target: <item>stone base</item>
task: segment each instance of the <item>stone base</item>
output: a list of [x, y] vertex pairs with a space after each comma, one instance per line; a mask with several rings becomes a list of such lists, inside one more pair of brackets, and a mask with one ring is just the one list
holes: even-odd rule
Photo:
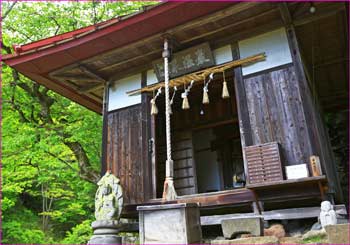
[[229, 239], [234, 238], [235, 238], [239, 235], [244, 234], [250, 234], [254, 236], [259, 236], [263, 235], [263, 219], [260, 215], [256, 217], [242, 218], [232, 219], [222, 220], [221, 224], [223, 232], [224, 237]]
[[331, 225], [325, 226], [325, 229], [327, 233], [328, 237], [328, 242], [331, 244], [350, 244], [350, 233], [349, 235], [350, 229], [350, 224], [338, 224], [336, 225]]
[[302, 242], [302, 241], [301, 237], [284, 237], [279, 239], [280, 244], [301, 244]]
[[100, 220], [92, 222], [92, 227], [94, 231], [93, 235], [88, 243], [89, 244], [122, 244], [122, 237], [117, 236], [117, 235], [119, 231], [119, 226], [118, 221]]
[[139, 212], [140, 244], [196, 244], [201, 243], [202, 237], [199, 209], [197, 204], [183, 203], [179, 204], [170, 204], [146, 206], [138, 206], [137, 208]]
[[212, 239], [211, 244], [279, 244], [279, 239], [273, 236], [266, 236], [264, 237], [256, 237], [244, 238], [229, 240], [213, 240]]
[[122, 237], [121, 237], [114, 235], [93, 235], [88, 243], [89, 244], [122, 244]]

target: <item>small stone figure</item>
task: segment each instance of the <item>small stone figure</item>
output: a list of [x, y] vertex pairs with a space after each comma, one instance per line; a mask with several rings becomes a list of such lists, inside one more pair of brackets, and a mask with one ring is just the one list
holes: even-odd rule
[[333, 206], [329, 201], [323, 201], [321, 204], [320, 221], [322, 228], [323, 228], [328, 225], [333, 225], [337, 224], [336, 212], [334, 211]]
[[97, 184], [99, 185], [95, 198], [95, 216], [96, 220], [119, 220], [122, 209], [123, 204], [122, 187], [119, 185], [120, 181], [119, 179], [109, 172], [107, 172], [101, 179]]
[[120, 185], [120, 180], [108, 171], [106, 173], [97, 184], [99, 185], [95, 198], [95, 215], [96, 221], [92, 222], [92, 227], [94, 231], [94, 234], [91, 238], [88, 244], [120, 244], [122, 238], [117, 236], [119, 229], [119, 221], [122, 210], [123, 204], [123, 199], [122, 188]]

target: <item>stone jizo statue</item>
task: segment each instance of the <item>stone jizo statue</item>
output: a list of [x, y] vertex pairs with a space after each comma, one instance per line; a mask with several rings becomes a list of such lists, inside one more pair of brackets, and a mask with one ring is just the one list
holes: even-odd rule
[[336, 212], [335, 212], [332, 204], [328, 201], [323, 201], [321, 204], [320, 221], [322, 228], [323, 228], [328, 225], [333, 225], [337, 224]]
[[122, 188], [119, 183], [121, 183], [119, 179], [109, 172], [107, 172], [101, 179], [97, 184], [99, 185], [95, 198], [95, 216], [96, 220], [119, 220], [122, 209], [123, 203], [123, 199]]
[[118, 235], [119, 229], [120, 231], [119, 225], [120, 227], [119, 221], [122, 210], [123, 204], [123, 199], [122, 188], [120, 184], [120, 180], [108, 171], [105, 174], [98, 183], [98, 187], [95, 198], [95, 215], [96, 221], [92, 222], [92, 226], [94, 233], [90, 240], [87, 244], [122, 244], [122, 238]]

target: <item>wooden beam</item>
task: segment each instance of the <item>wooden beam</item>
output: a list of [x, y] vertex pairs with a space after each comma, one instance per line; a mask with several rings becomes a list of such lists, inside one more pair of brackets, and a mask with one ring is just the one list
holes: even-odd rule
[[106, 83], [101, 83], [97, 84], [91, 84], [80, 88], [77, 92], [81, 94], [84, 94], [89, 93], [95, 91], [104, 87]]
[[103, 119], [102, 138], [102, 146], [101, 153], [102, 151], [101, 160], [101, 177], [105, 174], [107, 170], [112, 170], [107, 168], [110, 166], [107, 166], [108, 162], [107, 154], [108, 140], [108, 110], [109, 90], [109, 83], [106, 83], [106, 85], [104, 89], [103, 100], [103, 104], [102, 113]]
[[[161, 40], [162, 36], [166, 34], [173, 35], [177, 32], [196, 27], [196, 26], [200, 26], [206, 23], [210, 23], [227, 16], [233, 15], [250, 8], [262, 4], [257, 2], [241, 2], [239, 3], [235, 3], [230, 7], [217, 11], [210, 15], [207, 15], [186, 23], [182, 25], [179, 25], [162, 33], [157, 34], [149, 37], [124, 46], [120, 48], [105, 52], [103, 55], [95, 56], [91, 58], [84, 60], [81, 65], [87, 65], [92, 62], [100, 60], [102, 57], [111, 55], [125, 52], [130, 49], [135, 49], [139, 47], [142, 48], [145, 43], [154, 42]], [[55, 73], [68, 69], [72, 69], [80, 65], [74, 62], [74, 64], [59, 69], [53, 72]], [[162, 45], [160, 45], [160, 49], [156, 51], [151, 52], [160, 52], [161, 55]], [[104, 68], [101, 69], [105, 70]]]
[[[221, 73], [226, 70], [231, 68], [250, 64], [265, 60], [266, 56], [264, 52], [260, 54], [255, 55], [242, 59], [236, 60], [202, 70], [198, 71], [173, 79], [169, 80], [169, 86], [172, 87], [176, 86], [180, 84], [188, 84], [193, 80], [196, 82], [203, 82], [203, 77], [207, 77], [210, 73]], [[160, 82], [146, 87], [144, 88], [131, 91], [127, 92], [128, 95], [134, 95], [139, 94], [143, 92], [151, 92], [160, 88], [164, 87], [164, 82]]]
[[74, 89], [74, 90], [78, 92], [78, 94], [83, 94], [98, 102], [102, 104], [102, 98], [90, 93], [79, 93], [79, 89], [81, 89], [76, 85], [66, 80], [60, 80], [61, 82], [65, 82], [66, 85], [70, 87]]
[[138, 56], [133, 56], [132, 58], [126, 59], [120, 62], [105, 66], [98, 70], [100, 72], [108, 70], [121, 65], [126, 64], [130, 62], [132, 62], [141, 58], [144, 58], [152, 55], [159, 54], [159, 57], [161, 57], [161, 53], [162, 49], [158, 49], [158, 50], [151, 51], [146, 53], [144, 53]]
[[53, 78], [60, 79], [60, 80], [64, 80], [81, 81], [95, 81], [95, 79], [93, 78], [87, 77], [83, 77], [80, 75], [64, 74], [60, 75], [62, 74], [57, 74], [53, 75], [49, 75]]
[[76, 91], [80, 94], [88, 94], [91, 92], [95, 91], [104, 87], [107, 82], [106, 80], [99, 75], [94, 72], [86, 67], [82, 65], [80, 65], [76, 66], [80, 69], [80, 71], [87, 75], [89, 78], [78, 76], [80, 75], [62, 75], [55, 71], [48, 75], [59, 80], [63, 80], [67, 82], [67, 80], [71, 80], [90, 81], [95, 81], [99, 82], [98, 84], [94, 83], [95, 84], [90, 84], [82, 87], [74, 86], [79, 89]]
[[86, 66], [80, 65], [78, 66], [81, 71], [89, 76], [94, 78], [99, 81], [103, 83], [106, 83], [106, 80], [99, 75], [89, 69]]
[[295, 17], [293, 20], [293, 25], [297, 27], [298, 26], [302, 25], [319, 20], [320, 19], [328, 17], [336, 14], [341, 11], [345, 11], [345, 4], [341, 3], [334, 4], [334, 3], [326, 7], [317, 7], [316, 5], [316, 12], [313, 14], [309, 13], [299, 17]]
[[280, 3], [279, 4], [279, 8], [281, 15], [281, 17], [284, 23], [287, 27], [291, 25], [298, 26], [306, 24], [310, 22], [316, 21], [323, 18], [334, 15], [338, 12], [340, 11], [344, 11], [345, 9], [345, 5], [339, 4], [332, 4], [328, 6], [324, 7], [320, 5], [316, 6], [316, 12], [312, 14], [308, 11], [307, 12], [307, 13], [302, 15], [298, 17], [293, 18], [293, 17], [289, 10], [288, 5], [286, 2], [282, 2]]
[[349, 62], [349, 58], [345, 57], [341, 57], [341, 58], [332, 59], [328, 60], [325, 61], [314, 65], [314, 69], [315, 67], [316, 69], [321, 68], [325, 66], [329, 66], [332, 65], [345, 63], [345, 64]]
[[292, 17], [288, 8], [288, 6], [286, 2], [282, 2], [280, 3], [279, 4], [279, 8], [281, 15], [281, 17], [283, 21], [286, 26], [290, 26], [291, 25], [293, 20], [292, 21]]
[[[199, 39], [206, 36], [215, 34], [216, 33], [223, 31], [229, 28], [234, 28], [232, 27], [238, 26], [253, 20], [254, 19], [265, 16], [272, 13], [276, 11], [276, 9], [271, 9], [267, 11], [240, 21], [232, 23], [228, 25], [217, 28], [215, 30], [208, 32], [203, 33], [205, 34], [198, 35], [182, 40], [181, 43], [182, 44], [188, 43], [194, 40]], [[129, 59], [124, 60], [120, 62], [105, 66], [97, 71], [103, 71], [108, 70], [133, 61], [140, 59], [141, 57], [144, 58], [152, 55], [159, 54], [159, 58], [161, 56], [162, 48], [157, 49], [159, 50], [155, 50], [136, 56], [135, 56]], [[176, 46], [179, 46], [180, 44], [178, 41]], [[204, 22], [203, 25], [205, 24]]]
[[[250, 123], [248, 106], [247, 101], [245, 88], [243, 76], [241, 67], [234, 68], [234, 85], [236, 101], [239, 124], [241, 142], [243, 159], [244, 171], [246, 177], [248, 180], [248, 168], [247, 161], [245, 157], [245, 153], [244, 150], [246, 146], [252, 145], [253, 141], [251, 131], [251, 127]], [[231, 45], [232, 55], [233, 59], [240, 59], [240, 55], [239, 51], [238, 42]]]
[[224, 31], [230, 28], [231, 28], [242, 25], [257, 18], [265, 16], [277, 11], [275, 8], [250, 17], [239, 21], [234, 22], [230, 24], [217, 28], [212, 31], [208, 31], [200, 35], [196, 35], [190, 38], [183, 40], [182, 43], [187, 43], [192, 41], [198, 39]]
[[[147, 201], [153, 197], [152, 180], [152, 164], [151, 153], [149, 150], [149, 142], [151, 127], [151, 119], [150, 110], [151, 112], [150, 103], [150, 99], [148, 94], [141, 94], [141, 102], [143, 110], [141, 112], [141, 124], [142, 140], [141, 149], [142, 158], [141, 167], [142, 171], [143, 193], [143, 200]], [[147, 71], [143, 71], [141, 74], [141, 87], [147, 86]]]

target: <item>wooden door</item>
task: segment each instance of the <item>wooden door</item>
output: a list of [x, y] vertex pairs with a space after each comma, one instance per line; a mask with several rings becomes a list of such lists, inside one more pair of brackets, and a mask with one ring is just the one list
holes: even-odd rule
[[[198, 192], [193, 148], [192, 137], [192, 133], [189, 129], [184, 131], [177, 131], [173, 132], [172, 139], [172, 156], [174, 163], [174, 182], [176, 191], [179, 196], [185, 195], [194, 194]], [[162, 189], [165, 176], [165, 170], [166, 152], [165, 139], [161, 138], [158, 142], [158, 156], [157, 160], [158, 170], [158, 177], [157, 175], [158, 183], [158, 197], [162, 196], [161, 195]]]
[[144, 145], [144, 141], [142, 138], [142, 122], [141, 118], [142, 114], [142, 109], [141, 105], [137, 105], [115, 111], [108, 114], [107, 160], [111, 165], [113, 174], [115, 174], [120, 179], [123, 190], [124, 200], [125, 204], [129, 204], [142, 203], [145, 199], [145, 178], [149, 178], [143, 173], [147, 162], [142, 156]]

